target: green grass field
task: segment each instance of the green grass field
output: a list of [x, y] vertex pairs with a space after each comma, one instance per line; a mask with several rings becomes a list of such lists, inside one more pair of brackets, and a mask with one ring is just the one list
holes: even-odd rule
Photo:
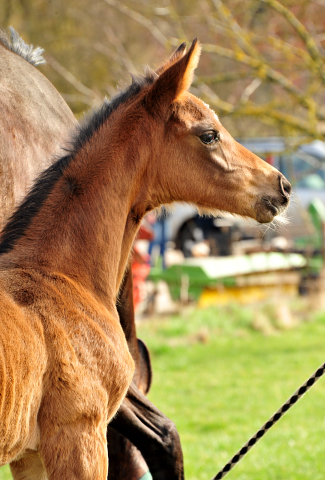
[[[211, 479], [250, 437], [325, 360], [324, 340], [325, 336], [325, 316], [320, 315], [312, 321], [304, 321], [289, 331], [273, 329], [273, 334], [266, 336], [251, 327], [257, 323], [256, 316], [267, 315], [276, 327], [276, 319], [272, 308], [266, 305], [263, 309], [233, 307], [187, 312], [181, 317], [153, 322], [141, 322], [138, 335], [147, 342], [152, 354], [154, 378], [150, 399], [176, 423], [181, 436], [185, 459], [185, 476], [187, 480]], [[249, 453], [228, 475], [228, 479], [255, 480], [315, 480], [324, 478], [325, 428], [325, 378], [319, 381]]]
[[[305, 309], [298, 309], [295, 315], [300, 323], [290, 330], [283, 330], [272, 304], [261, 307], [239, 307], [233, 306], [203, 310], [188, 309], [182, 315], [171, 318], [141, 321], [138, 330], [139, 337], [143, 338], [151, 351], [154, 377], [150, 398], [164, 413], [175, 421], [181, 436], [185, 459], [185, 474], [187, 480], [210, 480], [227, 461], [274, 412], [325, 360], [325, 315], [308, 314]], [[322, 378], [247, 455], [225, 478], [245, 480], [320, 480], [324, 478], [325, 428], [325, 378]], [[8, 467], [2, 467], [0, 471], [0, 479], [11, 479]]]

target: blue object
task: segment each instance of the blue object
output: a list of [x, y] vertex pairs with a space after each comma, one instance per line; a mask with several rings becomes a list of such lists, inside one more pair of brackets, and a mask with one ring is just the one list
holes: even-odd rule
[[[150, 256], [151, 262], [151, 266], [157, 266], [153, 264], [152, 253], [154, 246], [158, 245], [160, 249], [160, 255], [162, 258], [162, 266], [164, 270], [166, 268], [165, 263], [164, 256], [165, 252], [166, 234], [165, 217], [159, 217], [156, 222], [152, 226], [154, 233], [154, 239], [150, 242], [148, 252]], [[143, 479], [146, 480], [148, 479]]]
[[153, 480], [150, 471], [149, 471], [145, 473], [139, 480]]

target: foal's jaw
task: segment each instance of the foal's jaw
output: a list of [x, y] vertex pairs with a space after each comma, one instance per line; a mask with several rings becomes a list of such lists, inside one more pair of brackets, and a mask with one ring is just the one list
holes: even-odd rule
[[243, 188], [244, 194], [244, 198], [251, 199], [251, 212], [248, 216], [253, 218], [260, 223], [267, 223], [272, 222], [275, 217], [281, 214], [285, 211], [289, 204], [291, 189], [291, 185], [290, 184], [281, 173], [265, 162], [257, 157], [258, 158], [260, 170], [256, 170], [253, 174], [253, 179], [245, 185], [245, 176], [243, 171], [243, 179], [241, 188]]

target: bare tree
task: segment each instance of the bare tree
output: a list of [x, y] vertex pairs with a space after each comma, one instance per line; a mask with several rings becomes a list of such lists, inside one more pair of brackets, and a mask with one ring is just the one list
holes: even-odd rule
[[201, 0], [197, 2], [182, 0], [161, 0], [159, 6], [147, 0], [104, 0], [96, 2], [85, 0], [71, 0], [67, 3], [60, 0], [38, 0], [37, 6], [21, 0], [5, 0], [0, 6], [0, 15], [7, 27], [11, 23], [28, 42], [41, 45], [47, 51], [49, 64], [45, 73], [61, 92], [78, 115], [105, 94], [112, 95], [121, 79], [128, 83], [128, 73], [142, 72], [142, 64], [156, 65], [157, 61], [170, 53], [181, 42], [197, 37], [203, 42], [203, 53], [194, 87], [195, 91], [221, 114], [223, 122], [237, 136], [285, 135], [308, 139], [323, 138], [325, 127], [325, 82], [323, 17], [325, 13], [325, 2], [306, 0], [298, 2], [291, 0]]
[[[323, 106], [325, 96], [324, 81], [325, 77], [324, 54], [322, 44], [325, 40], [323, 30], [322, 19], [325, 12], [325, 5], [319, 2], [301, 1], [297, 7], [294, 3], [275, 0], [264, 0], [245, 2], [234, 0], [219, 0], [203, 1], [191, 8], [184, 3], [169, 3], [163, 8], [157, 8], [150, 12], [149, 19], [141, 12], [114, 0], [105, 0], [106, 3], [140, 24], [161, 44], [177, 46], [179, 42], [197, 33], [203, 41], [203, 49], [205, 60], [194, 85], [204, 98], [219, 111], [231, 118], [239, 133], [246, 135], [254, 133], [254, 128], [248, 118], [256, 118], [268, 127], [258, 127], [260, 132], [272, 132], [302, 137], [306, 139], [323, 138], [325, 126], [324, 122], [325, 110]], [[162, 25], [159, 35], [157, 25]]]

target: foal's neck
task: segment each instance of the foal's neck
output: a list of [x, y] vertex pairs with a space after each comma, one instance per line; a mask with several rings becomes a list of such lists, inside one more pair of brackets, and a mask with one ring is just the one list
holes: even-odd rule
[[105, 304], [111, 307], [115, 302], [120, 283], [127, 264], [130, 251], [142, 217], [145, 212], [140, 209], [135, 212], [133, 208], [137, 202], [137, 198], [145, 196], [141, 192], [143, 188], [142, 180], [146, 161], [145, 156], [140, 154], [139, 146], [131, 152], [130, 147], [122, 146], [112, 139], [115, 133], [106, 126], [105, 131], [95, 133], [86, 145], [77, 152], [56, 182], [40, 210], [32, 220], [24, 235], [17, 241], [12, 251], [5, 256], [11, 263], [30, 266], [64, 274], [74, 279], [91, 291]]

